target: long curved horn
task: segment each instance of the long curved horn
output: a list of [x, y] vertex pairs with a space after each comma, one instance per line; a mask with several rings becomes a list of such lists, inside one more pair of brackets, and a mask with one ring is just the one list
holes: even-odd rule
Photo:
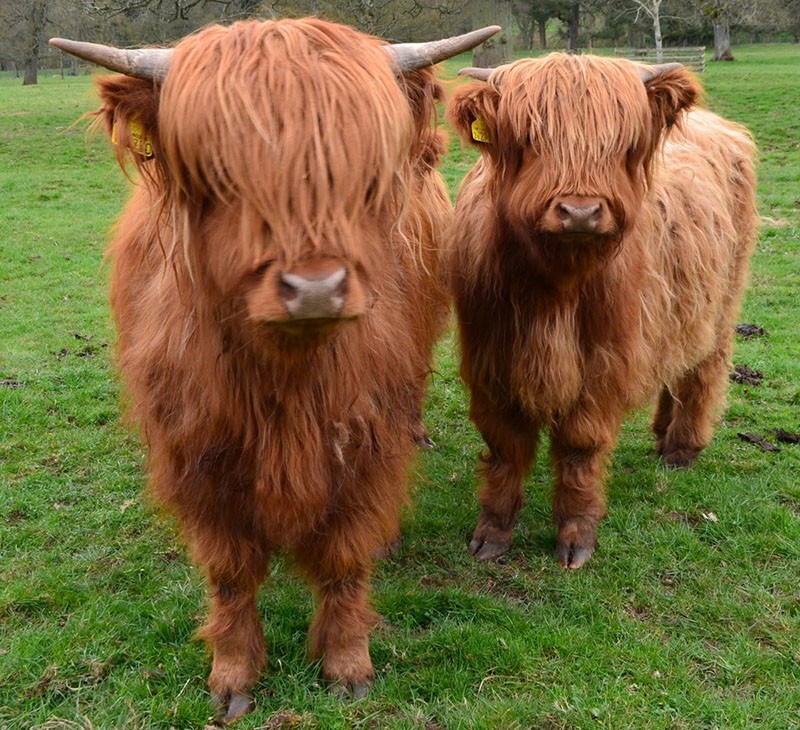
[[409, 43], [386, 45], [385, 50], [394, 61], [401, 72], [406, 73], [422, 69], [435, 64], [471, 49], [487, 40], [501, 30], [501, 26], [489, 26], [465, 34], [445, 39], [423, 43]]
[[151, 80], [160, 83], [165, 79], [172, 59], [173, 49], [163, 49], [159, 48], [149, 49], [127, 50], [99, 44], [69, 40], [60, 38], [51, 38], [49, 44], [79, 58], [103, 66], [107, 69], [142, 79]]
[[649, 81], [666, 72], [683, 67], [683, 64], [676, 62], [671, 62], [669, 63], [657, 64], [645, 66], [640, 66], [638, 67], [640, 77], [643, 83], [647, 83]]
[[459, 70], [457, 76], [468, 76], [477, 80], [488, 81], [490, 75], [496, 69], [492, 68], [468, 67]]

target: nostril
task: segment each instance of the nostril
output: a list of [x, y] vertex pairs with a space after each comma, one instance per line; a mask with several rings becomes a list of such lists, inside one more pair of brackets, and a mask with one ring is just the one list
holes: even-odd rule
[[558, 204], [556, 210], [558, 217], [561, 222], [565, 222], [571, 219], [572, 215], [570, 211], [570, 206], [563, 204]]
[[333, 293], [333, 297], [345, 297], [348, 292], [348, 278], [346, 275], [342, 280], [336, 287]]
[[281, 298], [285, 301], [291, 301], [297, 298], [300, 293], [297, 286], [290, 281], [288, 276], [284, 273], [280, 274], [279, 287], [279, 293]]

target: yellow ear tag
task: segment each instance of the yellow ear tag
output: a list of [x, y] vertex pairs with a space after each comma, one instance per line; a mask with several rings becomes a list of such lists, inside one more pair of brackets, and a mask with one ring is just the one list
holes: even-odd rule
[[[152, 158], [154, 155], [153, 145], [143, 126], [138, 120], [133, 119], [128, 122], [128, 129], [130, 141], [130, 148], [136, 153], [148, 159]], [[112, 131], [112, 143], [118, 144], [117, 135], [117, 122], [115, 122]]]
[[491, 144], [491, 139], [484, 120], [479, 117], [474, 120], [471, 125], [471, 131], [473, 140], [480, 143]]

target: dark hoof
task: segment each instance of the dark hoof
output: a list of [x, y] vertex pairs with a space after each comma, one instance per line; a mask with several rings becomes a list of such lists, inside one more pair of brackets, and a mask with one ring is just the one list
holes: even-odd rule
[[373, 558], [376, 560], [385, 560], [393, 556], [398, 553], [402, 545], [402, 534], [400, 534], [387, 543], [376, 549], [373, 553]]
[[473, 538], [469, 544], [469, 551], [477, 560], [482, 562], [490, 560], [496, 560], [502, 556], [509, 550], [510, 546], [505, 543], [486, 540], [483, 538]]
[[557, 539], [557, 558], [562, 567], [569, 569], [579, 569], [591, 558], [597, 547], [596, 528], [590, 522], [582, 520], [576, 520], [569, 523], [560, 529]]
[[425, 436], [417, 438], [415, 442], [419, 448], [428, 449], [435, 449], [435, 444], [426, 433]]
[[251, 712], [254, 708], [254, 703], [249, 695], [237, 692], [227, 692], [223, 694], [212, 694], [212, 700], [215, 708], [214, 717], [215, 721], [218, 726], [224, 726]]
[[361, 700], [367, 697], [373, 685], [372, 679], [350, 684], [336, 683], [330, 685], [328, 690], [333, 696], [342, 701], [357, 700]]
[[559, 543], [557, 547], [557, 554], [560, 565], [567, 569], [577, 569], [583, 566], [591, 557], [595, 551], [595, 547], [581, 547], [570, 544], [564, 545]]
[[700, 449], [684, 448], [677, 448], [677, 449], [662, 452], [662, 457], [666, 467], [674, 469], [687, 468], [693, 465], [696, 461], [700, 453]]

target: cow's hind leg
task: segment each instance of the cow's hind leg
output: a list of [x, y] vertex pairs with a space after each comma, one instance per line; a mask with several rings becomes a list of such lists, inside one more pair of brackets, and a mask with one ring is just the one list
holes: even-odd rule
[[656, 450], [659, 456], [663, 456], [664, 441], [667, 431], [672, 420], [674, 399], [668, 387], [664, 386], [661, 391], [652, 422], [651, 427], [656, 439]]
[[469, 552], [481, 561], [496, 559], [508, 551], [512, 542], [513, 530], [524, 501], [523, 482], [532, 464], [538, 438], [538, 429], [520, 417], [515, 420], [486, 407], [474, 394], [471, 405], [471, 418], [481, 433], [489, 449], [489, 453], [481, 457], [483, 483], [478, 494], [481, 512], [469, 545]]
[[[693, 370], [680, 379], [669, 396], [672, 400], [668, 425], [661, 436], [656, 430], [658, 452], [669, 467], [687, 467], [695, 462], [699, 454], [711, 441], [715, 422], [727, 391], [730, 346], [717, 350]], [[665, 416], [659, 417], [662, 409], [660, 404], [653, 424], [665, 422]], [[662, 392], [661, 402], [667, 398]]]
[[266, 574], [268, 561], [267, 553], [255, 543], [230, 534], [214, 544], [209, 541], [210, 535], [205, 535], [201, 550], [196, 550], [198, 560], [205, 566], [210, 600], [210, 616], [200, 633], [213, 651], [213, 663], [208, 682], [218, 719], [227, 723], [252, 710], [251, 691], [265, 665], [265, 645], [256, 602], [256, 593]]

